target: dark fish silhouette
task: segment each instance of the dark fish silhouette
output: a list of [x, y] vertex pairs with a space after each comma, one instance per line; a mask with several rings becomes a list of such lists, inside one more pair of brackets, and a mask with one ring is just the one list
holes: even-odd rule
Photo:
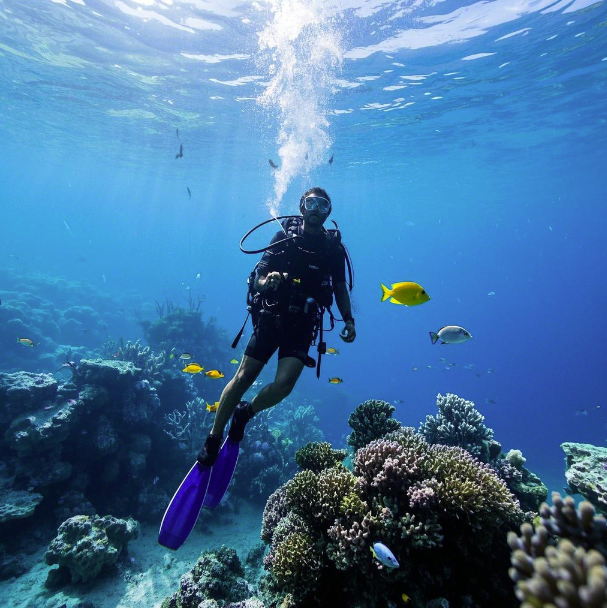
[[191, 191], [189, 187], [186, 187], [189, 198], [191, 201]]
[[278, 169], [279, 167], [271, 160], [273, 159], [269, 159], [269, 162], [270, 166], [274, 169]]
[[332, 155], [329, 160], [328, 163], [331, 164], [333, 163], [333, 157], [334, 159], [333, 155]]
[[177, 128], [176, 131], [176, 135], [178, 139], [179, 137], [179, 129]]
[[178, 153], [175, 157], [175, 159], [182, 158], [183, 158], [183, 146], [184, 145], [180, 144], [179, 152]]

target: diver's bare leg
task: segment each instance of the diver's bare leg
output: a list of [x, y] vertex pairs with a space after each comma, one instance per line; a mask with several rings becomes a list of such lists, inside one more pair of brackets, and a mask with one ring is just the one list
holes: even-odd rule
[[293, 357], [285, 357], [279, 359], [275, 379], [272, 383], [264, 387], [252, 401], [251, 406], [255, 413], [272, 407], [280, 402], [290, 394], [301, 374], [305, 364], [300, 359]]
[[219, 437], [223, 436], [223, 432], [226, 425], [230, 419], [237, 405], [256, 379], [263, 368], [265, 364], [251, 357], [244, 355], [240, 365], [232, 380], [227, 384], [222, 393], [219, 401], [219, 405], [211, 432], [212, 436]]

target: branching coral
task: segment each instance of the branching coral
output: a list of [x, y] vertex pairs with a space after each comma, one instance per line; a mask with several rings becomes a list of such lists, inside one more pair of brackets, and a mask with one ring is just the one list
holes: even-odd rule
[[483, 424], [484, 418], [475, 408], [473, 402], [464, 400], [456, 395], [448, 393], [445, 397], [439, 394], [436, 401], [439, 411], [436, 417], [430, 415], [426, 416], [426, 421], [420, 425], [419, 431], [423, 434], [429, 443], [456, 446], [463, 448], [484, 462], [489, 461], [489, 445], [494, 432]]
[[359, 405], [349, 417], [347, 422], [354, 431], [347, 437], [347, 442], [355, 451], [371, 442], [384, 436], [389, 432], [394, 431], [400, 427], [400, 423], [396, 420], [392, 419], [392, 415], [395, 409], [390, 403], [380, 400], [367, 400]]
[[[607, 569], [605, 565], [605, 543], [607, 523], [602, 516], [595, 516], [594, 508], [591, 503], [583, 502], [576, 511], [574, 500], [569, 497], [563, 500], [558, 493], [553, 493], [553, 507], [544, 503], [541, 508], [542, 525], [534, 527], [528, 523], [522, 524], [520, 536], [513, 532], [508, 533], [508, 543], [512, 551], [510, 576], [516, 583], [516, 595], [522, 603], [522, 608], [530, 608], [556, 606], [560, 608], [605, 608], [607, 604]], [[557, 543], [555, 534], [561, 537]]]
[[185, 411], [174, 410], [173, 412], [165, 415], [165, 425], [164, 432], [173, 439], [178, 442], [180, 446], [190, 454], [195, 454], [199, 448], [212, 422], [212, 415], [207, 411], [205, 400], [199, 397], [187, 402]]
[[143, 346], [138, 338], [135, 342], [127, 341], [126, 345], [121, 338], [119, 347], [112, 357], [117, 360], [127, 361], [132, 363], [143, 371], [143, 376], [150, 381], [159, 381], [165, 361], [165, 352], [157, 354], [151, 351], [150, 346]]
[[314, 472], [319, 472], [326, 468], [330, 468], [340, 463], [347, 457], [347, 450], [334, 450], [328, 442], [311, 442], [299, 449], [295, 455], [295, 459], [300, 468], [306, 470], [310, 470]]

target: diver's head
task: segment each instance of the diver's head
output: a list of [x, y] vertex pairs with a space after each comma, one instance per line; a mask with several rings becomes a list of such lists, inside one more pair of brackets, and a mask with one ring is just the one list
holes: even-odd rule
[[325, 189], [318, 187], [313, 187], [304, 193], [300, 200], [300, 212], [305, 222], [311, 227], [317, 226], [320, 228], [331, 213], [332, 207], [331, 200]]

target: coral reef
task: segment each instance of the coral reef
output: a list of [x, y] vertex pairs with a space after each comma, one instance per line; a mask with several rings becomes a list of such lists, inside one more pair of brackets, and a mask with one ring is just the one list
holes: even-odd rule
[[588, 502], [582, 502], [577, 510], [572, 498], [568, 497], [563, 500], [558, 493], [553, 493], [553, 507], [543, 503], [540, 510], [542, 523], [534, 527], [527, 522], [520, 527], [520, 536], [513, 532], [508, 533], [508, 543], [512, 551], [510, 577], [516, 584], [516, 594], [523, 608], [532, 608], [540, 606], [556, 606], [560, 608], [605, 608], [607, 604], [607, 569], [605, 565], [607, 530], [607, 521], [601, 516], [595, 516], [594, 506]]
[[[59, 527], [57, 536], [51, 543], [45, 555], [47, 565], [59, 564], [59, 570], [69, 570], [72, 582], [89, 582], [95, 579], [104, 567], [113, 564], [118, 558], [124, 546], [139, 534], [139, 526], [137, 522], [131, 519], [125, 520], [117, 519], [111, 516], [100, 517], [96, 516], [92, 517], [82, 515], [73, 517], [67, 520]], [[54, 570], [47, 580], [53, 581], [61, 575]]]
[[343, 461], [347, 456], [347, 450], [334, 450], [328, 442], [311, 442], [299, 449], [295, 455], [295, 460], [301, 469], [318, 473], [325, 469], [333, 467]]
[[392, 405], [385, 401], [372, 399], [361, 403], [350, 415], [348, 419], [348, 424], [354, 430], [347, 438], [347, 442], [355, 451], [366, 445], [375, 439], [379, 439], [388, 433], [399, 428], [401, 424], [396, 420], [392, 419], [392, 415], [395, 409]]
[[560, 445], [565, 453], [565, 460], [566, 466], [565, 475], [571, 492], [581, 494], [590, 501], [603, 513], [607, 514], [607, 448], [600, 447], [589, 444], [572, 443], [568, 442]]
[[179, 589], [174, 594], [163, 601], [161, 608], [196, 608], [205, 607], [254, 606], [260, 602], [238, 604], [238, 602], [246, 602], [251, 595], [251, 591], [244, 577], [244, 570], [235, 550], [222, 545], [217, 551], [205, 551], [191, 570], [181, 578]]
[[[458, 606], [464, 596], [474, 596], [471, 606], [513, 606], [513, 599], [506, 580], [507, 551], [503, 543], [503, 531], [521, 523], [523, 515], [516, 500], [488, 464], [479, 462], [462, 448], [429, 444], [422, 435], [409, 428], [400, 428], [357, 449], [352, 473], [336, 462], [331, 468], [304, 469], [272, 495], [266, 504], [262, 537], [271, 547], [263, 563], [271, 574], [263, 592], [276, 603], [289, 594], [294, 606], [346, 605], [372, 608], [399, 601], [403, 588], [412, 589], [419, 605], [443, 596]], [[377, 541], [385, 542], [400, 562], [401, 568], [390, 573], [371, 556], [370, 548]]]
[[419, 430], [429, 443], [461, 447], [484, 462], [488, 462], [490, 457], [490, 443], [493, 437], [493, 431], [484, 425], [484, 416], [475, 409], [473, 402], [464, 400], [456, 395], [448, 393], [444, 396], [438, 393], [436, 401], [439, 411], [436, 417], [427, 414], [425, 422], [421, 424]]
[[[170, 351], [176, 348], [183, 352], [189, 352], [193, 354], [201, 365], [205, 366], [210, 361], [229, 361], [231, 353], [228, 347], [228, 340], [223, 331], [218, 328], [216, 319], [212, 317], [206, 322], [202, 320], [202, 314], [199, 303], [190, 302], [188, 310], [168, 302], [166, 309], [161, 306], [156, 308], [159, 316], [154, 322], [146, 321], [139, 322], [143, 329], [145, 338], [151, 348], [160, 351]], [[179, 364], [178, 359], [175, 364]]]
[[206, 402], [201, 398], [196, 398], [185, 403], [185, 411], [180, 411], [176, 409], [172, 413], [165, 414], [164, 419], [165, 423], [164, 428], [164, 432], [172, 439], [176, 441], [183, 450], [191, 457], [196, 455], [209, 431], [213, 422], [214, 415], [209, 413], [206, 407]]
[[150, 348], [150, 346], [143, 346], [138, 338], [135, 342], [127, 341], [125, 344], [122, 339], [116, 346], [116, 350], [112, 355], [112, 359], [129, 362], [141, 370], [144, 378], [150, 382], [161, 384], [161, 378], [166, 356], [164, 350], [156, 355]]
[[490, 462], [491, 467], [495, 470], [499, 477], [504, 480], [511, 492], [516, 496], [520, 503], [522, 510], [528, 512], [537, 512], [541, 503], [545, 501], [548, 495], [548, 490], [539, 477], [523, 466], [526, 461], [520, 450], [510, 450], [505, 456], [501, 454]]
[[[183, 453], [177, 446], [172, 446], [160, 428], [162, 409], [156, 391], [144, 377], [142, 370], [125, 361], [82, 360], [70, 379], [61, 385], [49, 375], [24, 372], [0, 375], [0, 451], [4, 463], [0, 472], [1, 520], [17, 535], [20, 519], [29, 519], [33, 514], [50, 515], [50, 519], [99, 512], [110, 512], [118, 516], [142, 512], [147, 518], [160, 510], [159, 503], [166, 500], [167, 491], [156, 487], [152, 480], [159, 474], [150, 474], [147, 469], [150, 458], [156, 458], [158, 472], [167, 477], [167, 485], [171, 487], [176, 483], [165, 471], [181, 470]], [[162, 459], [155, 457], [155, 444], [163, 455]], [[178, 467], [170, 467], [176, 460], [180, 461]], [[101, 483], [90, 483], [95, 478]]]
[[[46, 276], [39, 273], [19, 273], [5, 266], [0, 271], [0, 282], [3, 288], [0, 292], [0, 336], [3, 346], [0, 356], [0, 369], [7, 371], [53, 372], [65, 361], [92, 357], [94, 348], [105, 339], [109, 325], [115, 332], [128, 334], [136, 329], [136, 325], [116, 298], [101, 292], [88, 283], [67, 280], [56, 276]], [[16, 337], [32, 339], [34, 347], [25, 347], [16, 341]]]

